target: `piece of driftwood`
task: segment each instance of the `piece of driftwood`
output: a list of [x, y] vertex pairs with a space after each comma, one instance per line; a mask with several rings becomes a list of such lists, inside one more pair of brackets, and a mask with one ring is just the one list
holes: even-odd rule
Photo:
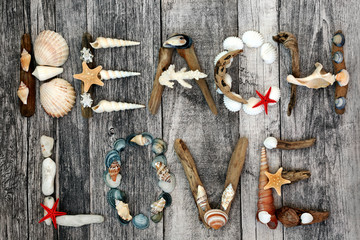
[[308, 179], [311, 175], [310, 171], [304, 170], [291, 170], [289, 171], [282, 171], [282, 175], [281, 173], [282, 178], [286, 179], [290, 181], [293, 183], [301, 180]]
[[[340, 86], [339, 83], [336, 83], [335, 92], [335, 100], [341, 97], [342, 97], [346, 98], [347, 94], [348, 87], [348, 83], [346, 86]], [[332, 61], [334, 68], [334, 74], [337, 74], [340, 70], [345, 69], [346, 69], [345, 60], [345, 59], [340, 63], [336, 63], [333, 59]], [[334, 53], [339, 51], [340, 52], [344, 55], [344, 53], [343, 46], [339, 47], [340, 46], [336, 46], [333, 42], [332, 47], [332, 55], [333, 57]], [[345, 107], [341, 109], [337, 109], [335, 106], [335, 112], [338, 114], [344, 114], [345, 111]], [[338, 33], [339, 33], [343, 34], [341, 30], [338, 30], [334, 35]]]
[[[300, 225], [307, 225], [317, 223], [324, 221], [329, 217], [330, 213], [325, 211], [325, 212], [314, 211], [310, 210], [304, 210], [296, 208], [291, 208], [285, 206], [281, 208], [276, 210], [276, 215], [278, 220], [286, 227], [292, 227]], [[311, 222], [305, 224], [301, 222], [301, 215], [304, 213], [308, 213], [312, 215], [313, 219]]]
[[[33, 68], [33, 55], [27, 73], [23, 70], [21, 66], [20, 67], [20, 83], [22, 82], [26, 85], [29, 90], [29, 92], [27, 100], [27, 104], [23, 104], [23, 103], [20, 99], [19, 102], [20, 112], [22, 116], [29, 117], [30, 117], [34, 114], [35, 110], [36, 94], [36, 81], [32, 74]], [[24, 48], [30, 55], [32, 54], [32, 50], [31, 37], [29, 34], [24, 34], [21, 39], [21, 45], [20, 52], [21, 54]]]
[[284, 150], [293, 150], [306, 148], [310, 147], [314, 145], [316, 141], [316, 138], [312, 138], [310, 139], [298, 141], [288, 141], [280, 140], [278, 139], [277, 147], [276, 148]]
[[[183, 49], [177, 49], [177, 51], [181, 57], [183, 57], [186, 61], [188, 65], [191, 70], [195, 71], [197, 70], [201, 72], [200, 64], [199, 64], [194, 48], [194, 44], [192, 44], [189, 48]], [[196, 80], [196, 82], [201, 90], [208, 105], [210, 109], [215, 116], [218, 112], [214, 101], [205, 79], [198, 79], [200, 80]]]
[[228, 53], [219, 59], [215, 66], [214, 71], [215, 83], [218, 88], [228, 97], [233, 100], [247, 105], [247, 101], [231, 92], [231, 88], [224, 80], [227, 70], [226, 66], [231, 63], [231, 59], [233, 58], [242, 52], [242, 50], [236, 50]]
[[[273, 40], [284, 45], [284, 47], [288, 48], [290, 51], [292, 59], [292, 75], [297, 78], [301, 77], [300, 76], [300, 62], [298, 44], [296, 37], [291, 33], [289, 32], [280, 32], [275, 36], [273, 36]], [[293, 108], [295, 107], [296, 101], [296, 90], [297, 86], [293, 84], [291, 84], [291, 93], [290, 100], [288, 106], [287, 115], [290, 116]]]
[[162, 72], [166, 71], [169, 66], [171, 63], [173, 53], [174, 49], [172, 48], [167, 48], [161, 47], [159, 51], [159, 59], [156, 74], [153, 85], [153, 87], [148, 105], [150, 112], [154, 115], [156, 114], [158, 110], [161, 103], [161, 99], [164, 88], [164, 86], [159, 83], [159, 77], [161, 76]]

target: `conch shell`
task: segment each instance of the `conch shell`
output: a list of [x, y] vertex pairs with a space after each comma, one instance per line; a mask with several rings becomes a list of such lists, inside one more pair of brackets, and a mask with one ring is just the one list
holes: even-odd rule
[[325, 72], [323, 69], [323, 65], [317, 62], [315, 65], [316, 69], [315, 70], [312, 74], [307, 77], [303, 78], [296, 78], [292, 75], [288, 75], [287, 77], [287, 81], [292, 84], [305, 86], [309, 88], [315, 88], [313, 89], [324, 88], [333, 84], [335, 81], [335, 77], [333, 74]]
[[221, 206], [223, 210], [226, 210], [229, 206], [229, 205], [233, 199], [235, 195], [235, 192], [231, 183], [226, 187], [226, 188], [223, 193], [221, 201]]
[[31, 56], [26, 49], [22, 49], [24, 50], [22, 51], [20, 60], [22, 69], [26, 72], [28, 72], [31, 59]]
[[140, 108], [144, 108], [146, 106], [142, 105], [129, 103], [110, 101], [104, 100], [101, 100], [96, 106], [92, 107], [93, 111], [97, 113], [110, 112], [124, 110], [136, 109]]
[[161, 162], [157, 162], [156, 161], [155, 166], [157, 170], [158, 179], [162, 181], [164, 181], [170, 183], [171, 181], [171, 176], [169, 172], [170, 172], [166, 165]]
[[124, 220], [126, 221], [130, 221], [132, 218], [132, 216], [130, 214], [128, 204], [126, 204], [123, 202], [116, 199], [115, 200], [116, 208], [119, 216]]
[[122, 71], [112, 70], [101, 70], [100, 72], [101, 80], [107, 80], [111, 79], [122, 78], [134, 76], [138, 76], [141, 74], [137, 72]]
[[133, 142], [140, 146], [145, 146], [150, 144], [151, 142], [151, 140], [145, 137], [141, 134], [135, 136], [129, 141], [132, 142]]
[[29, 88], [27, 87], [23, 81], [21, 81], [19, 88], [17, 92], [17, 94], [19, 98], [23, 103], [25, 106], [27, 103], [27, 101], [29, 93]]
[[89, 44], [95, 49], [103, 48], [116, 47], [121, 47], [138, 45], [141, 43], [139, 42], [126, 40], [109, 38], [99, 37], [98, 37], [95, 42]]
[[203, 186], [199, 185], [198, 184], [197, 197], [197, 203], [200, 208], [204, 211], [206, 210], [207, 200], [207, 195], [205, 190]]

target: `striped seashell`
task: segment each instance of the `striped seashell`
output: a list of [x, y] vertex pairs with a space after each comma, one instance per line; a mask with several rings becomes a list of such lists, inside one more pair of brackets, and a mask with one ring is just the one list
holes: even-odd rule
[[126, 221], [130, 221], [132, 219], [132, 215], [131, 217], [129, 209], [128, 204], [125, 204], [123, 201], [115, 200], [116, 207], [118, 214], [122, 219]]
[[134, 76], [138, 76], [141, 74], [137, 72], [122, 71], [114, 70], [101, 70], [100, 72], [101, 80], [107, 80], [111, 79], [122, 78]]
[[143, 108], [146, 106], [142, 105], [130, 103], [118, 102], [113, 101], [101, 100], [96, 106], [92, 107], [93, 111], [97, 113], [110, 112], [116, 111], [127, 110]]
[[33, 72], [32, 75], [36, 77], [38, 80], [43, 81], [47, 80], [60, 74], [63, 72], [63, 68], [57, 67], [41, 66], [37, 66]]
[[161, 162], [157, 162], [156, 161], [155, 166], [157, 170], [158, 179], [162, 181], [163, 181], [170, 183], [171, 181], [171, 177], [169, 171], [169, 170], [166, 165]]
[[17, 91], [17, 94], [19, 98], [24, 105], [27, 105], [27, 101], [29, 93], [29, 89], [22, 80], [20, 84], [20, 85]]
[[103, 48], [116, 47], [121, 47], [138, 45], [141, 43], [139, 42], [126, 40], [110, 38], [98, 37], [95, 42], [89, 44], [95, 49]]
[[204, 216], [205, 222], [212, 228], [216, 230], [222, 227], [226, 224], [228, 220], [228, 216], [224, 211], [217, 209], [211, 209], [206, 212]]
[[114, 161], [110, 166], [108, 170], [109, 172], [109, 174], [112, 180], [115, 181], [116, 181], [117, 176], [119, 173], [121, 169], [120, 165], [118, 161]]
[[235, 194], [235, 192], [231, 183], [226, 187], [222, 195], [221, 204], [222, 209], [225, 210], [228, 208], [231, 202], [234, 198]]
[[135, 136], [129, 141], [135, 143], [140, 146], [146, 146], [150, 144], [151, 144], [152, 139], [148, 137], [144, 136], [142, 135], [144, 134], [140, 134]]
[[26, 49], [22, 49], [24, 50], [22, 51], [20, 60], [22, 69], [24, 70], [22, 71], [28, 72], [31, 59], [31, 56]]
[[207, 195], [205, 190], [203, 186], [199, 185], [198, 184], [197, 197], [197, 203], [200, 208], [204, 211], [206, 210], [207, 202]]
[[160, 198], [159, 200], [152, 203], [151, 206], [151, 214], [154, 215], [158, 214], [158, 213], [162, 212], [166, 204], [166, 200], [164, 198]]

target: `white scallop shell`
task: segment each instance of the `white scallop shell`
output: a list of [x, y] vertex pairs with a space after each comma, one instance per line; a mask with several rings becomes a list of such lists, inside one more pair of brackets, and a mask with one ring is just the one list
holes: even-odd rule
[[272, 44], [268, 43], [264, 43], [261, 47], [261, 57], [264, 61], [266, 64], [270, 64], [274, 63], [277, 57], [277, 51], [276, 49]]
[[242, 40], [238, 37], [229, 37], [224, 40], [223, 45], [224, 49], [228, 51], [232, 51], [244, 49], [243, 48], [244, 45]]
[[253, 97], [252, 97], [246, 101], [248, 102], [247, 104], [243, 104], [243, 109], [246, 114], [251, 115], [256, 115], [264, 111], [264, 106], [262, 105], [255, 108], [252, 107], [257, 104], [260, 100], [260, 99]]
[[[225, 95], [224, 96], [224, 104], [227, 109], [232, 112], [236, 112], [241, 110], [242, 104], [242, 103], [235, 101], [229, 98]], [[236, 94], [235, 95], [241, 98], [241, 96], [235, 93], [232, 94]]]
[[254, 31], [248, 31], [244, 33], [242, 37], [243, 42], [245, 43], [247, 47], [251, 47], [255, 48], [259, 47], [264, 43], [264, 39], [262, 35], [258, 32]]
[[34, 44], [34, 53], [36, 61], [39, 65], [58, 66], [63, 65], [66, 61], [68, 57], [69, 53], [69, 48], [64, 38], [59, 34], [53, 31], [45, 30], [40, 33], [37, 37]]
[[73, 87], [70, 83], [63, 79], [59, 78], [55, 78], [49, 82], [42, 84], [40, 88], [40, 101], [46, 113], [51, 116], [59, 118], [64, 116], [71, 110], [75, 103], [76, 95], [75, 91]]
[[266, 148], [268, 149], [272, 149], [277, 147], [277, 143], [278, 143], [277, 139], [273, 137], [269, 137], [265, 139], [263, 143]]
[[[270, 92], [269, 98], [276, 101], [277, 102], [279, 101], [281, 95], [281, 91], [280, 88], [279, 88], [275, 86], [271, 86], [271, 94]], [[276, 104], [276, 103], [270, 103], [267, 105], [272, 106]], [[266, 91], [265, 94], [270, 88], [270, 86]]]
[[63, 72], [63, 68], [56, 67], [42, 66], [37, 66], [33, 72], [32, 75], [36, 77], [38, 80], [43, 81], [47, 80], [60, 74]]
[[[232, 84], [232, 79], [230, 75], [226, 73], [224, 78], [224, 82], [231, 88]], [[221, 88], [217, 88], [217, 90], [216, 90], [218, 94], [223, 94], [221, 90], [219, 89]]]
[[[221, 52], [216, 56], [214, 62], [214, 64], [215, 66], [220, 59], [222, 57], [226, 54], [228, 53], [228, 51], [225, 51]], [[230, 67], [232, 62], [233, 62], [233, 58], [231, 58], [230, 61], [230, 63], [224, 67], [228, 68]]]

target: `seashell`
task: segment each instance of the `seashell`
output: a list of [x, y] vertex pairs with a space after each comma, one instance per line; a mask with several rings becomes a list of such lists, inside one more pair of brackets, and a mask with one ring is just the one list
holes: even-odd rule
[[225, 210], [228, 208], [231, 202], [234, 198], [235, 194], [235, 192], [231, 183], [226, 187], [222, 195], [221, 204], [222, 209]]
[[139, 42], [126, 40], [110, 38], [98, 37], [95, 42], [89, 44], [95, 49], [103, 48], [116, 47], [121, 47], [138, 45], [141, 43]]
[[263, 145], [264, 143], [264, 146], [268, 149], [273, 149], [277, 147], [278, 140], [276, 138], [272, 137], [269, 137], [265, 139]]
[[46, 158], [42, 163], [42, 193], [46, 196], [50, 195], [54, 193], [54, 183], [56, 171], [56, 163], [50, 158]]
[[155, 166], [157, 170], [158, 179], [162, 181], [163, 181], [170, 183], [171, 181], [171, 177], [169, 171], [169, 170], [166, 165], [161, 162], [157, 162], [156, 161]]
[[[51, 209], [54, 205], [55, 201], [53, 197], [49, 196], [48, 196], [44, 198], [44, 200], [43, 204], [47, 207]], [[51, 225], [51, 219], [49, 218], [44, 221], [47, 225]], [[48, 212], [45, 209], [44, 212], [44, 216], [46, 216]]]
[[[228, 51], [224, 51], [222, 52], [221, 52], [216, 56], [214, 61], [214, 65], [218, 64], [217, 63], [221, 58], [222, 57], [228, 53]], [[232, 62], [233, 62], [233, 58], [231, 58], [230, 61], [231, 62], [224, 67], [228, 68], [230, 67]]]
[[345, 108], [346, 104], [346, 99], [344, 97], [340, 97], [335, 100], [335, 105], [336, 109], [339, 109], [340, 110]]
[[170, 173], [170, 182], [162, 181], [160, 181], [159, 180], [158, 185], [162, 190], [163, 191], [167, 193], [170, 193], [175, 189], [176, 185], [176, 179], [174, 174]]
[[62, 73], [63, 72], [63, 68], [57, 67], [41, 66], [37, 66], [33, 72], [32, 75], [36, 77], [38, 80], [43, 81], [47, 80], [56, 76]]
[[80, 58], [81, 60], [86, 62], [87, 63], [93, 62], [93, 57], [94, 57], [92, 53], [91, 54], [91, 50], [88, 48], [82, 47], [84, 48], [80, 51], [81, 55]]
[[165, 206], [166, 202], [164, 198], [160, 198], [160, 199], [156, 201], [151, 204], [151, 214], [154, 215], [159, 214], [157, 213], [162, 212]]
[[169, 207], [172, 203], [172, 198], [170, 194], [165, 192], [163, 192], [159, 195], [158, 200], [162, 199], [161, 198], [165, 199], [165, 208]]
[[346, 69], [342, 69], [341, 71], [340, 69], [340, 72], [336, 74], [335, 78], [337, 82], [338, 82], [340, 86], [345, 86], [349, 83], [349, 79], [350, 80], [348, 71]]
[[54, 144], [54, 139], [51, 137], [47, 137], [49, 136], [42, 135], [40, 139], [41, 149], [43, 157], [50, 157], [52, 153], [52, 151]]
[[337, 33], [333, 36], [332, 41], [337, 47], [342, 47], [345, 43], [345, 38], [343, 34], [341, 33]]
[[114, 150], [118, 152], [119, 153], [123, 151], [125, 149], [126, 145], [126, 141], [124, 139], [120, 138], [116, 140], [114, 144]]
[[117, 174], [115, 181], [113, 181], [108, 171], [104, 171], [103, 176], [104, 181], [106, 185], [110, 188], [116, 188], [120, 185], [122, 177], [120, 174]]
[[[242, 103], [235, 101], [224, 95], [224, 104], [227, 109], [232, 112], [236, 112], [241, 110], [242, 104]], [[240, 95], [233, 92], [231, 92], [235, 95], [241, 98], [241, 96]]]
[[235, 37], [231, 36], [226, 38], [223, 43], [223, 48], [228, 51], [232, 51], [244, 49], [243, 48], [244, 45], [243, 42], [239, 37]]
[[75, 91], [71, 84], [65, 80], [60, 78], [55, 78], [49, 82], [42, 84], [40, 88], [40, 101], [44, 109], [47, 114], [53, 117], [59, 118], [64, 116], [71, 110], [75, 103], [76, 95]]
[[186, 35], [182, 34], [178, 34], [173, 36], [172, 36], [164, 42], [163, 47], [167, 48], [184, 49], [189, 48], [192, 44], [192, 38]]
[[205, 222], [212, 228], [216, 230], [222, 227], [227, 223], [228, 219], [228, 215], [223, 211], [219, 209], [210, 209], [212, 210], [208, 210], [204, 215]]
[[142, 229], [141, 230], [148, 228], [150, 224], [148, 217], [143, 214], [139, 213], [141, 214], [136, 215], [132, 220], [133, 225], [138, 229]]
[[127, 221], [123, 219], [118, 215], [117, 216], [118, 220], [121, 224], [122, 225], [126, 225], [130, 223], [130, 221]]
[[301, 224], [307, 224], [311, 223], [314, 219], [314, 217], [309, 213], [303, 213], [303, 215], [302, 213], [300, 217], [301, 221]]
[[93, 99], [91, 97], [90, 93], [87, 92], [83, 92], [85, 93], [81, 94], [81, 102], [80, 100], [81, 105], [85, 108], [87, 107], [91, 107], [92, 103], [93, 103]]
[[124, 203], [123, 201], [115, 200], [115, 203], [118, 214], [122, 219], [126, 221], [130, 221], [132, 218], [132, 216], [130, 214], [128, 204]]
[[163, 154], [167, 151], [167, 146], [166, 142], [161, 139], [157, 138], [156, 137], [153, 141], [152, 146], [152, 150], [156, 155]]
[[109, 190], [107, 194], [107, 200], [110, 205], [114, 208], [116, 209], [115, 199], [116, 200], [121, 201], [125, 201], [125, 193], [119, 189], [113, 188]]
[[121, 169], [120, 165], [118, 161], [114, 161], [110, 166], [108, 170], [110, 177], [113, 181], [116, 181], [117, 177], [117, 176], [119, 173]]
[[242, 37], [243, 42], [245, 43], [247, 47], [254, 48], [260, 47], [264, 42], [264, 38], [263, 37], [259, 32], [255, 31], [248, 31], [244, 33]]
[[[230, 75], [226, 73], [224, 78], [224, 82], [230, 87], [231, 90], [232, 83], [232, 79]], [[217, 93], [222, 94], [223, 94], [221, 90], [219, 89], [221, 88], [217, 88]]]
[[275, 47], [272, 44], [268, 43], [264, 43], [261, 47], [261, 57], [264, 61], [266, 64], [270, 64], [274, 63], [277, 57], [277, 51]]
[[45, 30], [40, 33], [37, 37], [34, 44], [34, 53], [36, 61], [39, 65], [55, 66], [56, 67], [63, 65], [66, 61], [68, 57], [69, 53], [69, 48], [64, 38], [59, 34], [53, 31]]
[[151, 134], [147, 133], [141, 133], [143, 134], [136, 135], [132, 138], [130, 140], [129, 144], [132, 143], [134, 143], [139, 146], [146, 146], [151, 144], [153, 140], [153, 136]]
[[199, 185], [198, 184], [197, 193], [197, 198], [196, 196], [197, 200], [196, 201], [198, 206], [204, 211], [206, 210], [207, 204], [207, 195], [205, 190], [203, 186]]
[[264, 190], [265, 184], [266, 186], [268, 182], [268, 178], [264, 173], [269, 171], [268, 163], [267, 162], [266, 151], [265, 147], [262, 147], [261, 154], [260, 174], [259, 178], [258, 193], [258, 199], [257, 208], [258, 206], [257, 214], [257, 218], [261, 223], [265, 224], [271, 229], [275, 229], [277, 226], [277, 219], [275, 215], [275, 210], [274, 201], [271, 189]]
[[78, 215], [65, 215], [56, 217], [56, 223], [61, 226], [80, 227], [85, 225], [104, 222], [104, 217], [100, 215], [86, 214], [80, 214]]
[[101, 80], [105, 80], [121, 78], [129, 77], [134, 76], [138, 76], [141, 74], [137, 72], [122, 71], [112, 70], [101, 70], [100, 72]]
[[124, 110], [136, 109], [146, 107], [143, 105], [135, 104], [131, 103], [117, 102], [113, 101], [101, 100], [96, 106], [92, 107], [93, 111], [97, 113], [110, 112]]
[[17, 94], [22, 103], [25, 105], [27, 104], [27, 101], [29, 93], [29, 89], [22, 80], [18, 89]]
[[28, 72], [31, 59], [31, 56], [25, 48], [23, 48], [23, 51], [22, 51], [20, 60], [22, 69], [24, 70], [22, 71]]
[[165, 165], [167, 165], [167, 161], [166, 157], [162, 154], [158, 155], [154, 158], [154, 159], [151, 164], [152, 167], [156, 169], [155, 163], [160, 162], [164, 164]]
[[[271, 91], [269, 97], [271, 99], [276, 101], [277, 102], [278, 102], [281, 96], [281, 93], [280, 88], [279, 88], [275, 86], [271, 86]], [[268, 103], [269, 107], [270, 106], [276, 105], [276, 103]], [[265, 91], [268, 92], [270, 88], [270, 87]]]
[[335, 80], [335, 76], [330, 73], [326, 73], [323, 69], [323, 65], [317, 62], [315, 65], [316, 69], [315, 70], [312, 74], [307, 77], [303, 78], [296, 78], [292, 75], [288, 75], [287, 77], [287, 81], [296, 85], [300, 85], [305, 86], [309, 88], [313, 88], [317, 89], [320, 88], [324, 88], [328, 86], [333, 84]]
[[157, 213], [159, 214], [153, 215], [149, 218], [155, 223], [156, 223], [160, 222], [163, 216], [163, 212], [162, 212]]
[[260, 99], [253, 97], [252, 97], [246, 101], [248, 102], [247, 104], [243, 104], [243, 109], [246, 114], [251, 115], [256, 115], [264, 111], [264, 106], [262, 105], [255, 108], [252, 107], [257, 104], [260, 100]]
[[342, 63], [344, 59], [343, 54], [341, 51], [338, 51], [334, 53], [332, 57], [333, 61], [336, 63]]
[[105, 164], [106, 168], [109, 168], [114, 161], [117, 161], [121, 166], [121, 159], [119, 154], [120, 153], [115, 150], [112, 150], [108, 152], [105, 157]]

